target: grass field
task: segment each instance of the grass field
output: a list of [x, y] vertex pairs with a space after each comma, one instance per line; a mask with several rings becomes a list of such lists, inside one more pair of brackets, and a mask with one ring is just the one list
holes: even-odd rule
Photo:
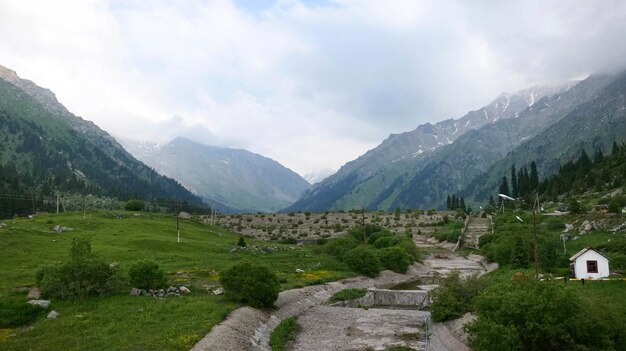
[[[165, 270], [171, 285], [185, 285], [193, 291], [190, 295], [165, 299], [120, 295], [76, 301], [53, 301], [50, 308], [62, 314], [55, 320], [48, 320], [43, 317], [28, 327], [0, 330], [0, 349], [5, 350], [114, 350], [187, 350], [237, 306], [221, 297], [208, 293], [206, 287], [218, 284], [220, 271], [237, 262], [245, 260], [266, 265], [278, 275], [283, 289], [291, 288], [340, 279], [354, 274], [333, 258], [323, 254], [313, 246], [284, 245], [247, 239], [247, 250], [230, 251], [240, 236], [191, 220], [181, 220], [181, 243], [176, 243], [176, 222], [171, 216], [144, 214], [136, 216], [129, 212], [97, 212], [84, 216], [76, 214], [39, 216], [33, 219], [3, 220], [9, 226], [0, 230], [0, 302], [25, 300], [28, 287], [35, 285], [35, 274], [41, 266], [58, 264], [65, 260], [73, 238], [86, 236], [91, 239], [94, 251], [110, 262], [117, 262], [124, 271], [134, 262], [148, 258], [157, 262]], [[52, 229], [58, 224], [74, 229], [70, 232], [56, 233]], [[306, 273], [295, 273], [296, 268], [304, 269]], [[123, 219], [116, 219], [117, 214], [125, 215]]]

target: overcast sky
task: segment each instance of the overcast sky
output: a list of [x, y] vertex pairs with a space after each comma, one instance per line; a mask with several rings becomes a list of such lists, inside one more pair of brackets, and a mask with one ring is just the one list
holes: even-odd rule
[[0, 64], [52, 91], [74, 113], [92, 121], [115, 136], [163, 142], [180, 135], [208, 144], [243, 148], [268, 156], [301, 174], [324, 169], [336, 169], [378, 144], [390, 134], [411, 130], [423, 123], [457, 118], [490, 102], [501, 92], [512, 92], [531, 85], [557, 83], [584, 77], [595, 72], [618, 69], [626, 64], [626, 1], [525, 1], [274, 0], [184, 0], [108, 1], [102, 0], [51, 1], [1, 0], [0, 7]]

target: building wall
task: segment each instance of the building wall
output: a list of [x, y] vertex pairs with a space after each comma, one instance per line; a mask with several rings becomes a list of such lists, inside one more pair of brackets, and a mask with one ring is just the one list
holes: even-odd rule
[[[609, 276], [609, 264], [608, 259], [594, 251], [589, 250], [582, 255], [576, 259], [574, 269], [575, 267], [575, 277], [581, 279], [581, 278], [590, 279], [595, 279], [604, 278]], [[598, 273], [587, 273], [587, 261], [593, 261], [597, 261], [598, 267]]]

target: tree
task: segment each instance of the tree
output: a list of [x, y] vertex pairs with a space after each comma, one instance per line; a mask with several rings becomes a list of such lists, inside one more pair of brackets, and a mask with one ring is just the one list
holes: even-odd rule
[[243, 236], [244, 235], [241, 235], [236, 245], [236, 246], [241, 247], [246, 247], [247, 245]]
[[[499, 193], [502, 194], [511, 196], [510, 195], [510, 194], [508, 182], [506, 177], [505, 175], [502, 179], [502, 181], [499, 188]], [[500, 201], [502, 201], [501, 199]]]
[[264, 308], [271, 307], [278, 297], [280, 289], [280, 284], [276, 275], [266, 267], [261, 265], [254, 265], [247, 262], [234, 265], [220, 274], [220, 282], [223, 286], [227, 295], [233, 299], [249, 305], [256, 308]]
[[451, 198], [449, 194], [448, 193], [446, 203], [446, 207], [449, 211], [451, 208]]
[[514, 247], [511, 253], [512, 257], [511, 258], [511, 262], [514, 268], [528, 268], [528, 258], [527, 251], [522, 238], [518, 235], [515, 239]]
[[532, 191], [536, 191], [538, 190], [539, 180], [537, 168], [537, 165], [535, 161], [532, 161], [531, 164], [530, 169], [531, 167], [530, 174], [530, 190]]
[[136, 263], [129, 269], [129, 274], [131, 286], [141, 289], [157, 289], [165, 287], [167, 283], [164, 272], [163, 270], [159, 268], [158, 264], [153, 261], [146, 260], [141, 262]]
[[404, 274], [407, 270], [409, 265], [411, 264], [411, 260], [406, 250], [400, 247], [396, 246], [389, 247], [383, 248], [377, 251], [377, 256], [380, 262], [382, 268], [391, 270], [395, 272]]
[[518, 183], [515, 166], [514, 163], [511, 167], [511, 196], [515, 198], [517, 198], [519, 195]]
[[348, 252], [345, 256], [344, 260], [349, 267], [353, 270], [371, 277], [377, 276], [380, 271], [380, 263], [378, 259], [375, 254], [371, 250], [366, 248], [362, 246], [363, 247], [358, 247]]
[[125, 210], [128, 211], [141, 211], [143, 210], [145, 205], [143, 200], [130, 200], [126, 203], [125, 208]]

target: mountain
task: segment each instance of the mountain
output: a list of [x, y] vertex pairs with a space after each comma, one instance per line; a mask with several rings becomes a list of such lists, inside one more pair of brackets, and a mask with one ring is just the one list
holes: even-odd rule
[[200, 196], [208, 203], [223, 211], [234, 212], [274, 212], [292, 204], [310, 185], [302, 177], [273, 160], [245, 150], [202, 145], [180, 137], [164, 144], [139, 143], [121, 139], [122, 144], [135, 156], [161, 173], [177, 180]]
[[[313, 187], [302, 196], [289, 210], [307, 210], [346, 209], [365, 207], [369, 209], [390, 209], [396, 206], [427, 207], [438, 207], [453, 188], [449, 185], [454, 179], [447, 180], [446, 170], [439, 168], [451, 166], [446, 160], [451, 145], [464, 135], [490, 125], [518, 119], [521, 113], [528, 109], [544, 98], [567, 91], [574, 83], [565, 86], [553, 87], [543, 87], [537, 86], [511, 94], [501, 94], [491, 103], [456, 120], [450, 119], [434, 124], [427, 123], [410, 132], [389, 136], [382, 144], [343, 166], [339, 171]], [[417, 198], [412, 198], [414, 188], [423, 193]], [[495, 155], [485, 157], [491, 162], [495, 161]], [[471, 163], [473, 158], [468, 158], [463, 161]]]
[[310, 172], [304, 175], [303, 177], [308, 183], [312, 185], [318, 183], [322, 181], [330, 176], [335, 173], [335, 170], [334, 170], [326, 168], [316, 171]]
[[116, 197], [123, 200], [131, 198], [151, 199], [158, 198], [175, 199], [201, 205], [201, 199], [190, 192], [174, 180], [161, 176], [126, 152], [116, 140], [92, 123], [74, 115], [59, 102], [51, 91], [40, 87], [31, 81], [22, 79], [13, 71], [0, 66], [0, 193], [23, 197], [27, 194], [50, 195], [56, 190]]
[[[492, 165], [465, 188], [463, 192], [466, 196], [471, 197], [476, 201], [483, 202], [488, 198], [489, 194], [493, 194], [503, 176], [508, 176], [511, 165], [515, 164], [519, 168], [528, 165], [531, 161], [535, 161], [540, 175], [545, 177], [557, 172], [562, 164], [579, 156], [584, 149], [592, 156], [597, 150], [608, 152], [614, 142], [622, 143], [626, 138], [626, 72], [613, 76], [593, 76], [586, 80], [597, 84], [593, 89], [588, 89], [586, 98], [582, 97], [578, 99], [578, 104], [557, 121], [535, 135], [524, 139], [499, 160]], [[583, 93], [582, 82], [576, 93]]]

